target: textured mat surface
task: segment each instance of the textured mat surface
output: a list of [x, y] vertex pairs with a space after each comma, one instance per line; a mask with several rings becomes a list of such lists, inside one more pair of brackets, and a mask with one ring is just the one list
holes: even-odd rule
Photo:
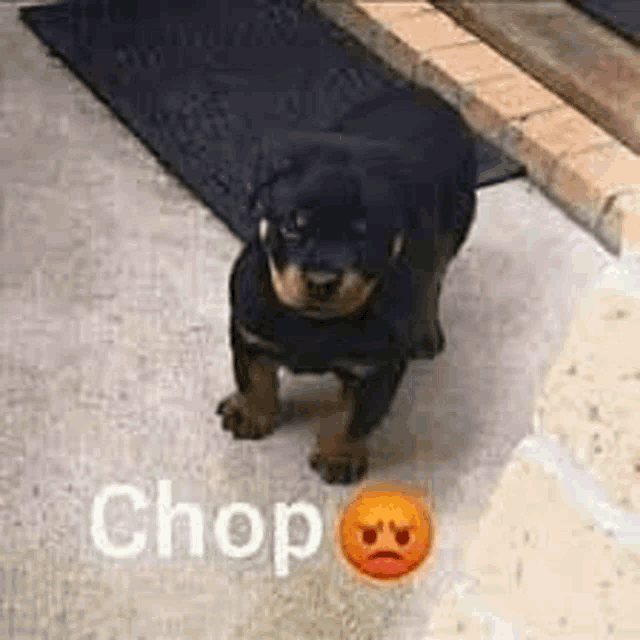
[[[243, 240], [253, 234], [254, 222], [249, 207], [254, 188], [270, 176], [278, 155], [268, 148], [265, 129], [362, 132], [357, 113], [367, 114], [367, 134], [380, 138], [410, 136], [414, 130], [440, 126], [448, 108], [440, 98], [427, 92], [417, 106], [414, 93], [400, 81], [390, 78], [379, 65], [348, 53], [343, 36], [332, 24], [303, 7], [301, 0], [190, 0], [108, 0], [100, 1], [74, 0], [64, 3], [22, 9], [21, 18], [49, 48], [67, 64], [156, 155], [167, 168], [176, 174]], [[478, 186], [490, 184], [523, 174], [523, 168], [491, 145], [478, 140], [480, 167]], [[396, 100], [398, 118], [372, 118], [367, 104]]]
[[589, 15], [604, 25], [614, 29], [621, 35], [637, 45], [640, 45], [640, 3], [636, 0], [569, 0], [571, 4], [582, 10]]

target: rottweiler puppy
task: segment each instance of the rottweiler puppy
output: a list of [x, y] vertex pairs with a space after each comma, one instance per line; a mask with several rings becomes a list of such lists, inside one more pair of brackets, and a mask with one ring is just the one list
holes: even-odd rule
[[467, 235], [474, 216], [476, 168], [474, 141], [461, 123], [447, 130], [430, 132], [429, 141], [381, 140], [338, 133], [283, 133], [279, 136], [285, 159], [282, 168], [261, 191], [269, 195], [255, 206], [259, 217], [256, 234], [237, 259], [230, 278], [231, 321], [230, 328], [237, 391], [218, 405], [223, 427], [239, 439], [260, 439], [272, 433], [279, 419], [277, 369], [283, 366], [295, 373], [334, 373], [342, 382], [341, 400], [330, 423], [321, 427], [316, 447], [309, 459], [311, 467], [328, 483], [349, 483], [363, 478], [369, 464], [364, 439], [387, 413], [410, 358], [434, 358], [446, 345], [438, 317], [438, 300], [445, 271]]

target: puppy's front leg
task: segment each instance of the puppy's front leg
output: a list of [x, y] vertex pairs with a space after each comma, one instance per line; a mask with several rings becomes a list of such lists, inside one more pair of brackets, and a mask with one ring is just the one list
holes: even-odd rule
[[342, 377], [343, 386], [341, 401], [336, 414], [321, 424], [316, 446], [309, 459], [310, 465], [328, 483], [348, 484], [360, 480], [365, 474], [368, 468], [368, 451], [365, 444], [365, 438], [387, 413], [406, 369], [406, 362], [394, 362], [364, 378]]
[[347, 484], [358, 480], [366, 473], [368, 465], [368, 453], [364, 443], [361, 439], [353, 438], [349, 432], [349, 427], [353, 420], [357, 405], [357, 392], [344, 384], [340, 401], [336, 411], [327, 416], [323, 416], [319, 425], [316, 445], [309, 458], [310, 466], [328, 483], [334, 483]]
[[277, 367], [256, 355], [258, 352], [251, 350], [236, 327], [232, 324], [231, 337], [234, 360], [234, 372], [238, 390], [220, 403], [217, 409], [217, 414], [222, 416], [222, 428], [231, 431], [236, 439], [259, 439], [273, 432], [280, 413], [280, 408], [278, 398]]

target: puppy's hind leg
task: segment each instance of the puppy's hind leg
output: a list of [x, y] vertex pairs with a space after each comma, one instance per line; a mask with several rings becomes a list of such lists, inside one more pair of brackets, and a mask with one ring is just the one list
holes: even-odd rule
[[449, 233], [435, 238], [431, 241], [412, 240], [408, 248], [408, 259], [413, 269], [413, 323], [412, 342], [414, 346], [414, 357], [432, 359], [445, 349], [445, 338], [440, 324], [439, 313], [439, 306], [442, 284], [449, 264], [455, 256], [459, 247], [457, 234]]

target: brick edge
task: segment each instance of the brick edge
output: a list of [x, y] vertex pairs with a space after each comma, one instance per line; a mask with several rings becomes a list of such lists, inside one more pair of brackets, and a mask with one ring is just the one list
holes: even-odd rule
[[[514, 115], [487, 100], [480, 89], [483, 83], [464, 82], [453, 64], [445, 68], [438, 64], [436, 53], [444, 48], [425, 51], [408, 41], [406, 24], [416, 17], [416, 2], [384, 3], [388, 6], [394, 4], [407, 14], [401, 22], [405, 29], [397, 28], [398, 21], [385, 24], [369, 15], [364, 7], [375, 5], [375, 1], [361, 2], [354, 0], [310, 0], [319, 12], [356, 39], [366, 48], [416, 86], [430, 88], [461, 112], [473, 130], [481, 134], [526, 167], [530, 179], [574, 221], [589, 232], [609, 252], [617, 256], [630, 252], [640, 252], [640, 157], [619, 141], [609, 137], [608, 150], [613, 159], [611, 167], [607, 167], [608, 178], [598, 174], [599, 166], [589, 166], [588, 156], [582, 164], [573, 162], [577, 156], [598, 152], [598, 147], [573, 148], [559, 152], [548, 147], [540, 136], [529, 135], [525, 125], [528, 117], [540, 114], [540, 110]], [[480, 57], [487, 57], [487, 68], [494, 66], [497, 54], [509, 67], [510, 76], [527, 87], [531, 94], [549, 104], [548, 111], [562, 107], [579, 112], [476, 37], [469, 34], [468, 42], [475, 42]], [[618, 182], [615, 164], [619, 157], [633, 173], [637, 164], [637, 182]], [[428, 2], [421, 2], [422, 9], [435, 17], [448, 16]], [[457, 43], [445, 48], [450, 49], [466, 45]], [[465, 31], [456, 25], [453, 29]]]

